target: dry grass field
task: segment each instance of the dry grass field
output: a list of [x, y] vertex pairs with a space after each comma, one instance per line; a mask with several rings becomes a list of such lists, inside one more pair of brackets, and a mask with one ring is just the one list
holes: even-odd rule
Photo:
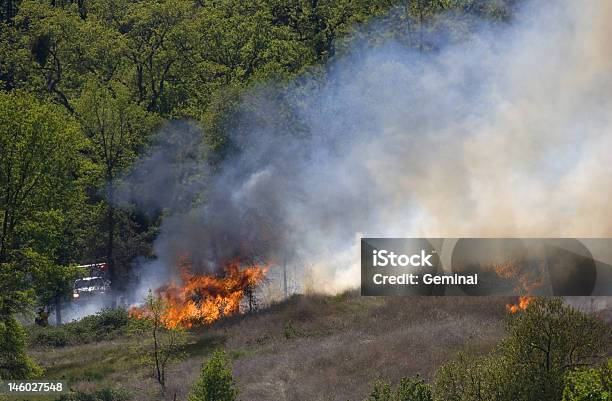
[[233, 368], [242, 401], [360, 401], [366, 397], [373, 381], [382, 377], [397, 382], [401, 377], [419, 374], [428, 379], [439, 365], [461, 350], [486, 352], [503, 336], [506, 299], [502, 298], [416, 297], [381, 298], [360, 297], [355, 291], [336, 296], [308, 295], [294, 296], [259, 313], [225, 319], [211, 326], [190, 331], [186, 357], [169, 368], [166, 396], [161, 395], [151, 367], [143, 364], [138, 345], [142, 339], [138, 337], [125, 337], [75, 346], [35, 348], [30, 353], [45, 369], [46, 378], [66, 378], [75, 389], [94, 389], [106, 387], [123, 388], [133, 394], [136, 401], [184, 399], [199, 373], [202, 363], [215, 348], [225, 349], [233, 359]]

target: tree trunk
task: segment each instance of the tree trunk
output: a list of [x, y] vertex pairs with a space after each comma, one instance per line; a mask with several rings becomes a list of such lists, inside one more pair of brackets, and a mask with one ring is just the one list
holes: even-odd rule
[[13, 0], [5, 0], [5, 14], [4, 18], [7, 23], [11, 21], [13, 17], [13, 9], [12, 4]]
[[116, 307], [117, 281], [117, 276], [116, 267], [114, 259], [114, 242], [115, 218], [113, 203], [114, 190], [111, 177], [108, 181], [109, 189], [108, 208], [107, 217], [108, 221], [107, 256], [107, 262], [109, 275], [109, 279], [111, 283], [110, 300], [111, 304], [110, 306], [114, 308]]
[[283, 261], [283, 283], [284, 297], [285, 299], [288, 298], [288, 292], [287, 273], [287, 264], [286, 257]]
[[62, 324], [61, 307], [61, 301], [60, 296], [56, 296], [55, 299], [55, 308], [56, 322], [56, 326], [60, 326]]
[[85, 20], [87, 17], [87, 13], [85, 5], [85, 0], [77, 0], [78, 10], [79, 14], [81, 19]]
[[418, 0], [419, 16], [419, 51], [423, 52], [424, 44], [424, 30], [423, 26], [424, 22], [424, 14], [423, 5], [420, 0]]
[[156, 369], [157, 376], [157, 380], [161, 387], [162, 394], [165, 394], [165, 378], [163, 372], [163, 368], [161, 365], [158, 342], [157, 333], [157, 325], [161, 323], [156, 321], [153, 331], [154, 347], [154, 354]]
[[9, 218], [7, 209], [6, 211], [5, 209], [3, 219], [2, 230], [0, 234], [0, 262], [4, 262], [6, 258], [6, 250], [8, 238], [8, 230], [9, 232], [8, 220]]

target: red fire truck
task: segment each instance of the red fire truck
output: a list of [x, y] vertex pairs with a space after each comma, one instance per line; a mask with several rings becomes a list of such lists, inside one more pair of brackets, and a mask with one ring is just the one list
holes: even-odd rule
[[88, 273], [85, 276], [75, 280], [73, 288], [73, 300], [77, 302], [86, 302], [94, 297], [97, 298], [107, 296], [110, 294], [110, 282], [108, 279], [108, 267], [106, 263], [96, 263], [81, 265], [79, 266]]

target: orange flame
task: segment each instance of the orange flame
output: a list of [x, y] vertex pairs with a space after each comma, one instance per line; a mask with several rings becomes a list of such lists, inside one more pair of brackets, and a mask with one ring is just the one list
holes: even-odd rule
[[[244, 296], [246, 291], [253, 288], [262, 282], [267, 271], [267, 266], [250, 266], [243, 268], [238, 260], [231, 261], [224, 267], [224, 273], [222, 277], [192, 273], [191, 264], [187, 259], [180, 259], [179, 264], [181, 283], [173, 282], [157, 289], [155, 294], [163, 300], [165, 305], [162, 312], [161, 321], [166, 328], [173, 328], [179, 326], [189, 328], [195, 325], [209, 324], [224, 316], [231, 315], [240, 312], [240, 303]], [[141, 319], [153, 315], [146, 305], [142, 307], [132, 307], [129, 312], [130, 316], [137, 319]]]
[[516, 287], [514, 291], [520, 294], [529, 294], [536, 289], [542, 286], [545, 280], [543, 267], [540, 263], [537, 269], [524, 269], [521, 261], [516, 261], [512, 260], [507, 262], [493, 265], [493, 269], [497, 275], [505, 279], [515, 279], [517, 283]]
[[506, 309], [512, 314], [525, 310], [530, 303], [535, 297], [529, 295], [535, 290], [543, 285], [545, 280], [543, 267], [540, 263], [537, 269], [533, 270], [529, 269], [524, 270], [520, 261], [516, 260], [512, 260], [507, 262], [493, 265], [493, 269], [497, 275], [505, 279], [514, 279], [518, 282], [514, 291], [524, 295], [520, 296], [517, 304], [507, 304]]
[[524, 311], [531, 302], [535, 297], [529, 296], [520, 296], [518, 304], [507, 304], [506, 307], [508, 311], [509, 312], [513, 314], [514, 314], [520, 311]]

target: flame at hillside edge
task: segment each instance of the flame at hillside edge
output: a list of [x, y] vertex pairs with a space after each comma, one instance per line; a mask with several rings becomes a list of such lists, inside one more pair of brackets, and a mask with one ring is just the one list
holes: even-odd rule
[[[164, 307], [160, 320], [165, 327], [172, 328], [179, 326], [189, 328], [195, 325], [209, 324], [224, 316], [240, 313], [240, 303], [247, 290], [251, 290], [262, 282], [269, 267], [255, 265], [242, 268], [238, 259], [225, 264], [223, 276], [217, 276], [192, 273], [191, 263], [186, 259], [181, 259], [179, 264], [181, 283], [173, 282], [159, 288], [155, 292], [164, 302]], [[130, 308], [130, 317], [137, 318], [151, 317], [153, 313], [147, 306]]]
[[520, 311], [524, 311], [527, 307], [535, 298], [536, 297], [528, 296], [520, 296], [517, 304], [507, 304], [506, 307], [508, 311], [509, 312], [513, 314], [514, 314]]
[[535, 290], [544, 284], [544, 271], [542, 263], [538, 263], [537, 268], [533, 270], [529, 269], [522, 269], [522, 261], [512, 260], [507, 262], [493, 265], [493, 269], [497, 275], [505, 279], [511, 279], [516, 280], [517, 284], [514, 292], [525, 294], [520, 296], [517, 304], [506, 304], [507, 311], [513, 314], [520, 311], [524, 311], [535, 297], [530, 295]]

